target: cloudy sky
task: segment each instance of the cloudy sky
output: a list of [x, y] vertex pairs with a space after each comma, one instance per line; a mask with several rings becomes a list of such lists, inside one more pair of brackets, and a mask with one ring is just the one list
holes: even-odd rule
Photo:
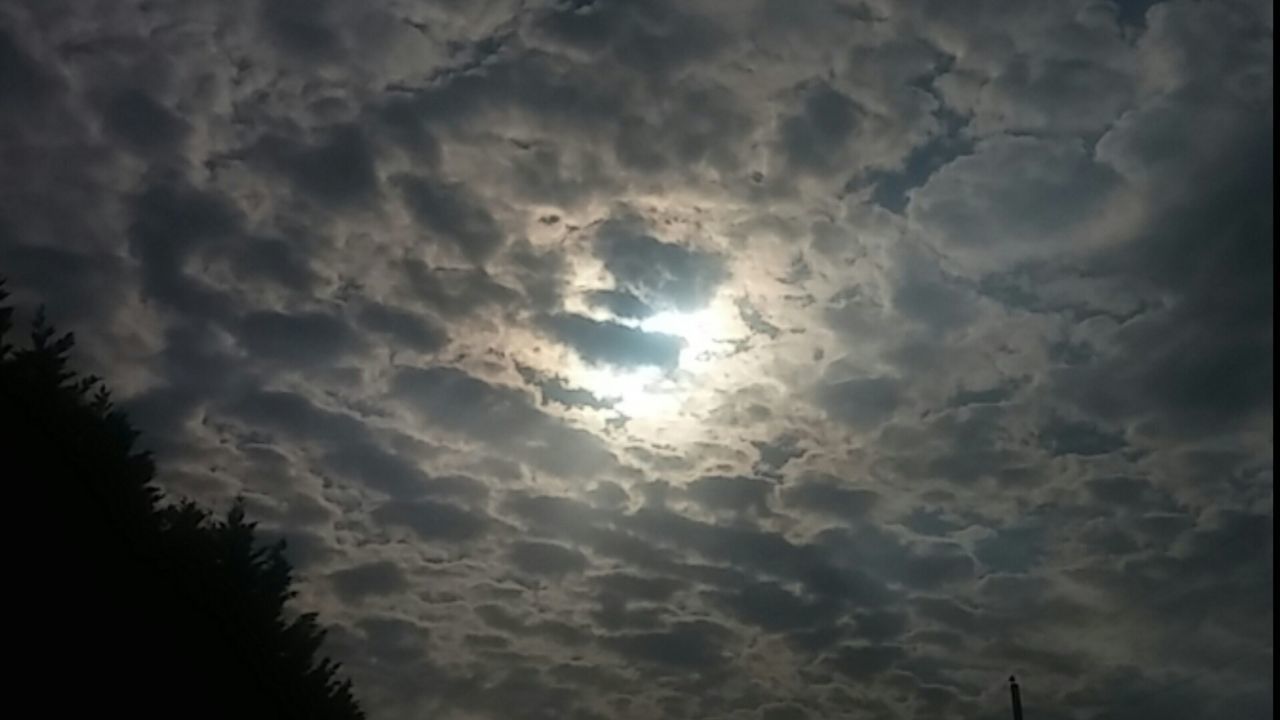
[[373, 720], [520, 718], [629, 719], [1006, 718], [1008, 674], [1020, 675], [1030, 718], [1270, 718], [1272, 705], [1273, 8], [1266, 0], [1072, 0], [960, 2], [949, 0], [0, 0], [0, 269], [26, 312], [39, 303], [80, 338], [80, 366], [107, 376], [159, 457], [167, 489], [221, 506], [240, 493], [270, 536], [288, 538], [305, 606], [319, 610]]

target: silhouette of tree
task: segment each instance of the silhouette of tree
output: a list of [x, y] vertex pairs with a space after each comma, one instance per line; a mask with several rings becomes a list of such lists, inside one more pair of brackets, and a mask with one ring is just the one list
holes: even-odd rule
[[0, 474], [9, 490], [6, 528], [16, 633], [17, 686], [33, 703], [38, 716], [69, 717], [90, 711], [99, 716], [141, 718], [305, 718], [309, 720], [347, 720], [363, 718], [349, 682], [339, 679], [337, 663], [318, 655], [325, 635], [314, 612], [291, 617], [292, 570], [283, 553], [284, 543], [261, 546], [239, 500], [222, 519], [190, 501], [168, 502], [156, 484], [152, 456], [136, 447], [138, 436], [97, 377], [82, 377], [67, 368], [74, 337], [57, 333], [38, 312], [27, 348], [9, 344], [14, 314], [0, 280]]

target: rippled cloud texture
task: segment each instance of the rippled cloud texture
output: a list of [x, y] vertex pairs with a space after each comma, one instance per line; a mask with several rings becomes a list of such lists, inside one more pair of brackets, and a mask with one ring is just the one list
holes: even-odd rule
[[373, 718], [596, 718], [1006, 718], [1008, 674], [1022, 677], [1029, 718], [1269, 718], [1272, 706], [1273, 6], [1261, 0], [832, 1], [9, 0], [0, 4], [0, 269], [23, 308], [40, 303], [77, 335], [87, 368], [108, 377], [155, 449], [171, 490], [218, 504], [240, 493], [271, 535], [287, 538], [307, 603], [335, 623], [331, 637]]

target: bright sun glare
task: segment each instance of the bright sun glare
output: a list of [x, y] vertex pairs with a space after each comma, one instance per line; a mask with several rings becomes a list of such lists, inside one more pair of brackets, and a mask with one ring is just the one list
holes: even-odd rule
[[685, 342], [685, 349], [681, 352], [680, 367], [684, 370], [690, 370], [700, 362], [706, 362], [716, 347], [717, 342], [725, 339], [726, 325], [721, 314], [711, 308], [689, 313], [671, 311], [658, 313], [643, 320], [639, 326], [642, 330], [652, 333], [662, 333], [679, 337]]
[[648, 333], [661, 333], [678, 337], [685, 343], [679, 357], [678, 374], [654, 367], [643, 367], [623, 371], [605, 368], [592, 368], [586, 371], [581, 383], [597, 395], [614, 400], [616, 410], [631, 418], [650, 418], [674, 415], [687, 400], [688, 392], [714, 364], [725, 341], [732, 338], [734, 329], [728, 313], [714, 307], [694, 312], [663, 311], [644, 319], [637, 326]]

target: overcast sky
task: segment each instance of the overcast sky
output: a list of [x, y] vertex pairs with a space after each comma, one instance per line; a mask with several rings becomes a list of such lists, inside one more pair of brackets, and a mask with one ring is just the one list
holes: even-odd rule
[[1264, 0], [825, 1], [777, 0], [0, 0], [0, 268], [24, 313], [39, 304], [80, 339], [78, 365], [107, 377], [157, 453], [166, 489], [222, 507], [239, 493], [269, 536], [288, 538], [305, 608], [319, 610], [373, 720], [518, 718], [631, 719], [1007, 718], [1009, 674], [1022, 678], [1029, 719], [1272, 717], [1273, 7]]

